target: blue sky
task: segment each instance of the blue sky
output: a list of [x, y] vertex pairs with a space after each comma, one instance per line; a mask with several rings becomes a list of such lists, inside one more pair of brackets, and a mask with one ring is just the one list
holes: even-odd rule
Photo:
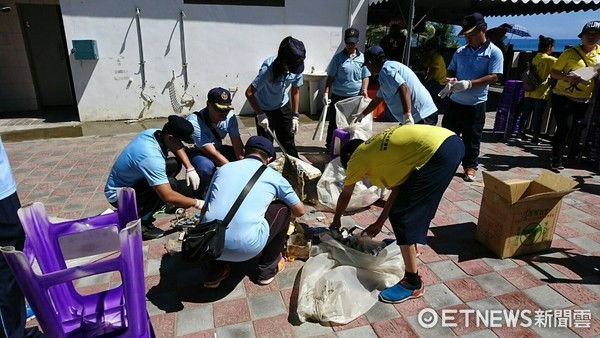
[[[580, 33], [583, 26], [586, 22], [594, 20], [600, 20], [600, 10], [594, 11], [583, 11], [572, 13], [538, 15], [524, 16], [500, 17], [487, 17], [488, 28], [496, 27], [504, 23], [518, 24], [526, 27], [533, 38], [537, 38], [540, 34], [551, 37], [555, 39], [578, 39], [577, 35]], [[460, 29], [454, 31], [458, 33]]]

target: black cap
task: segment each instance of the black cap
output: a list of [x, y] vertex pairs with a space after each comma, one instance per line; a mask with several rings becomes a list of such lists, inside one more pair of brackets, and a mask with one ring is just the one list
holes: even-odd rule
[[247, 153], [249, 148], [253, 148], [261, 150], [266, 153], [269, 157], [274, 157], [275, 153], [274, 147], [272, 142], [268, 139], [262, 136], [255, 136], [257, 135], [250, 137], [246, 143], [245, 148], [245, 149]]
[[471, 32], [476, 28], [481, 25], [485, 24], [484, 16], [480, 13], [479, 12], [475, 12], [474, 14], [468, 15], [464, 17], [461, 23], [462, 28], [460, 32], [458, 34], [460, 35], [467, 34]]
[[306, 57], [306, 53], [305, 48], [303, 42], [292, 37], [288, 37], [286, 43], [282, 46], [281, 50], [281, 54], [282, 60], [287, 64], [289, 72], [296, 74], [301, 74], [304, 70], [304, 61]]
[[364, 53], [364, 55], [365, 65], [370, 62], [382, 56], [386, 56], [381, 46], [376, 45], [368, 48]]
[[219, 87], [211, 89], [208, 93], [207, 97], [208, 101], [215, 105], [218, 109], [225, 110], [229, 110], [233, 109], [231, 93], [226, 89]]
[[168, 118], [168, 122], [164, 125], [162, 131], [167, 134], [173, 135], [176, 139], [190, 144], [194, 143], [192, 136], [194, 129], [193, 125], [187, 120], [179, 116], [175, 115], [170, 115]]
[[353, 28], [349, 28], [345, 30], [344, 35], [344, 40], [346, 44], [351, 43], [356, 43], [359, 39], [359, 32], [357, 29]]
[[588, 32], [593, 31], [600, 32], [600, 21], [594, 20], [596, 21], [591, 21], [586, 23], [583, 27], [581, 32], [578, 36], [580, 39], [582, 35]]

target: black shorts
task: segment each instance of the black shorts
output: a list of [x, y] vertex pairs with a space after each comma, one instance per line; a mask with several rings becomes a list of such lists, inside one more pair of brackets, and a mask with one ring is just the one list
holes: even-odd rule
[[400, 186], [400, 190], [390, 212], [389, 216], [398, 244], [403, 245], [418, 243], [425, 244], [430, 223], [434, 217], [442, 197], [450, 183], [464, 155], [464, 146], [460, 137], [454, 135], [445, 140], [429, 161], [419, 170], [413, 171], [405, 182]]

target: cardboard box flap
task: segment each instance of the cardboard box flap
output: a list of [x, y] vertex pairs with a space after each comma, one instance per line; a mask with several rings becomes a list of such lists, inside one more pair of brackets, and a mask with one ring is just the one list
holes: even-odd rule
[[485, 189], [489, 189], [495, 193], [499, 195], [513, 204], [519, 200], [523, 195], [527, 189], [529, 185], [530, 181], [524, 180], [511, 180], [503, 181], [492, 174], [492, 173], [483, 171], [483, 177]]
[[518, 204], [531, 202], [536, 200], [545, 199], [556, 198], [558, 199], [574, 191], [576, 191], [576, 189], [570, 189], [572, 190], [564, 191], [555, 191], [543, 193], [536, 194], [534, 195], [528, 196], [516, 202], [515, 204]]
[[544, 170], [534, 181], [535, 182], [549, 188], [553, 191], [567, 191], [571, 192], [574, 187], [579, 183], [569, 178], [559, 175], [548, 170]]

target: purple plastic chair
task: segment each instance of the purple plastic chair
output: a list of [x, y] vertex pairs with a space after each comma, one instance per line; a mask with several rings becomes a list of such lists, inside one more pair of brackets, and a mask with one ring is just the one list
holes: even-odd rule
[[341, 148], [349, 141], [351, 136], [349, 132], [343, 129], [335, 129], [333, 133], [331, 142], [330, 151], [330, 158], [333, 159], [339, 156], [341, 152]]
[[[117, 212], [83, 219], [51, 224], [42, 203], [37, 202], [19, 209], [18, 213], [26, 234], [25, 252], [16, 251], [13, 247], [3, 247], [1, 250], [34, 312], [41, 327], [47, 337], [155, 337], [147, 312], [145, 297], [144, 268], [140, 220], [138, 219], [134, 190], [130, 188], [119, 190]], [[73, 281], [81, 278], [111, 272], [120, 272], [121, 284], [115, 288], [83, 296], [75, 289]], [[117, 251], [103, 259], [68, 267], [66, 260], [74, 258], [79, 253], [87, 256], [97, 254], [112, 241]], [[33, 257], [37, 260], [41, 274], [33, 271]], [[70, 244], [76, 244], [75, 249], [64, 250]], [[89, 235], [86, 241], [83, 235]]]

